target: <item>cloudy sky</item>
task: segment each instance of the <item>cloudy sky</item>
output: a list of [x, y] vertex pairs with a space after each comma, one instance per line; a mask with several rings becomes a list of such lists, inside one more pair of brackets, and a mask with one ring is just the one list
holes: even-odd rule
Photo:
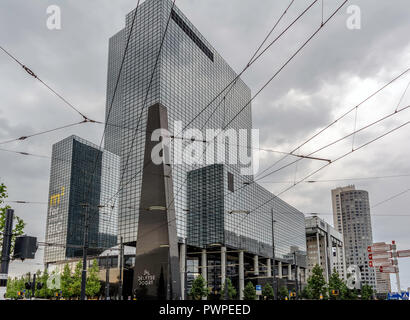
[[[285, 151], [291, 151], [313, 134], [408, 68], [410, 64], [410, 16], [408, 0], [350, 0], [347, 5], [357, 5], [361, 10], [361, 29], [350, 30], [346, 25], [349, 16], [346, 5], [256, 99], [252, 106], [254, 127], [260, 129], [261, 147]], [[136, 4], [136, 0], [52, 0], [2, 0], [0, 4], [0, 45], [7, 49], [92, 119], [100, 120], [104, 119], [108, 38], [124, 26], [124, 17]], [[408, 209], [410, 192], [379, 205], [378, 203], [410, 188], [410, 130], [407, 126], [333, 164], [310, 178], [317, 180], [356, 179], [341, 181], [323, 181], [312, 184], [301, 183], [282, 195], [283, 199], [305, 213], [321, 213], [327, 222], [332, 222], [330, 189], [354, 183], [357, 188], [369, 191], [372, 208], [373, 236], [375, 242], [396, 240], [400, 249], [410, 249], [410, 213]], [[288, 4], [289, 0], [223, 0], [177, 0], [176, 3], [235, 70], [240, 71]], [[79, 121], [77, 115], [26, 73], [6, 55], [0, 52], [0, 142]], [[47, 202], [50, 159], [18, 155], [0, 150], [0, 181], [8, 186], [9, 200], [19, 200]], [[243, 77], [254, 94], [320, 25], [322, 13], [320, 2], [302, 19], [255, 64]], [[330, 142], [393, 112], [410, 80], [410, 72], [359, 108], [355, 127], [355, 113], [351, 113], [329, 130], [300, 149], [298, 153], [307, 154]], [[32, 138], [24, 141], [0, 145], [0, 148], [50, 156], [52, 144], [73, 133], [98, 144], [103, 130], [98, 125], [86, 124], [80, 126]], [[277, 194], [324, 164], [320, 162], [304, 160], [260, 181], [263, 186]], [[26, 233], [45, 240], [46, 205], [14, 205], [16, 213], [27, 222]], [[403, 111], [355, 136], [354, 147], [358, 147], [409, 120], [409, 111]], [[348, 139], [315, 155], [333, 160], [352, 149], [352, 139]], [[48, 5], [61, 6], [62, 30], [49, 30], [46, 25]], [[310, 2], [301, 0], [296, 0], [271, 39], [287, 26]], [[37, 260], [11, 264], [10, 272], [14, 275], [41, 267], [43, 249], [39, 248]], [[403, 259], [400, 263], [402, 288], [410, 287], [410, 259]], [[276, 153], [260, 152], [261, 168], [267, 168], [280, 158]], [[342, 1], [324, 0], [325, 20]], [[410, 105], [410, 90], [402, 99], [400, 107]], [[283, 165], [292, 159], [284, 159]]]

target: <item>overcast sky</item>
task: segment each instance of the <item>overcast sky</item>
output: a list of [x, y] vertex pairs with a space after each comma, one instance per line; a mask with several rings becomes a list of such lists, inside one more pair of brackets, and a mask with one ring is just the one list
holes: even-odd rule
[[[353, 107], [410, 66], [410, 15], [408, 1], [352, 0], [347, 3], [361, 8], [361, 28], [357, 30], [348, 29], [346, 23], [349, 16], [346, 5], [253, 103], [253, 125], [260, 130], [261, 147], [290, 151], [345, 111]], [[108, 39], [124, 26], [124, 17], [137, 3], [133, 0], [53, 0], [1, 0], [0, 5], [0, 43], [92, 119], [104, 120]], [[358, 189], [369, 190], [371, 206], [410, 188], [410, 130], [407, 126], [333, 164], [311, 178], [319, 180], [354, 178], [358, 180], [309, 183], [301, 183], [281, 197], [304, 213], [322, 213], [325, 220], [333, 224], [330, 189], [354, 183]], [[289, 0], [177, 0], [176, 4], [236, 71], [240, 71], [288, 4]], [[6, 55], [0, 52], [0, 142], [6, 140], [80, 121], [77, 115], [26, 73]], [[47, 202], [50, 160], [19, 155], [0, 150], [0, 182], [7, 184], [10, 200], [21, 200]], [[254, 94], [321, 24], [321, 6], [317, 4], [303, 19], [272, 47], [262, 59], [246, 72], [243, 78]], [[410, 196], [409, 192], [372, 209], [373, 237], [375, 242], [396, 240], [400, 249], [410, 249], [410, 213], [408, 209]], [[103, 130], [98, 125], [86, 124], [80, 126], [14, 143], [1, 145], [2, 148], [50, 156], [52, 144], [73, 133], [98, 144]], [[410, 73], [358, 109], [356, 127], [360, 128], [394, 111], [410, 79]], [[268, 177], [260, 183], [276, 194], [324, 164], [322, 162], [304, 160], [299, 163]], [[15, 213], [27, 222], [26, 233], [44, 241], [47, 206], [33, 205], [14, 205]], [[352, 113], [328, 131], [299, 150], [300, 154], [307, 154], [336, 139], [354, 131], [356, 114]], [[404, 111], [357, 135], [354, 142], [355, 148], [409, 120], [409, 111]], [[10, 274], [15, 275], [41, 268], [43, 248], [39, 248], [36, 260], [11, 264]], [[62, 30], [49, 30], [46, 25], [48, 5], [58, 4], [62, 9]], [[352, 138], [321, 152], [316, 156], [334, 159], [352, 149]], [[275, 35], [285, 28], [309, 2], [302, 0], [296, 0], [276, 31]], [[410, 258], [399, 261], [402, 288], [410, 287]], [[261, 151], [261, 169], [274, 163], [281, 156]], [[325, 19], [342, 1], [324, 0]], [[410, 105], [410, 89], [402, 101], [400, 107]], [[402, 177], [373, 179], [357, 179], [382, 176], [407, 175]]]

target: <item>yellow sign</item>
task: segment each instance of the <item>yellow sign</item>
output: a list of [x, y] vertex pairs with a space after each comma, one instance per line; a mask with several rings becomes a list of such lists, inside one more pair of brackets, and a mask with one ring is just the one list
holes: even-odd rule
[[50, 206], [56, 205], [60, 204], [60, 197], [63, 197], [65, 192], [65, 187], [62, 187], [61, 189], [61, 193], [50, 196]]

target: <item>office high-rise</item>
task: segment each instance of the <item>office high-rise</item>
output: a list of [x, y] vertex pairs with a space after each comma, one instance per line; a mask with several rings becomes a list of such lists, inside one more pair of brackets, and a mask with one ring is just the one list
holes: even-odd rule
[[84, 226], [85, 210], [88, 210], [89, 218], [89, 254], [93, 255], [115, 245], [117, 241], [117, 207], [101, 207], [101, 204], [109, 200], [116, 193], [118, 186], [119, 157], [114, 154], [100, 149], [95, 145], [76, 136], [71, 136], [53, 145], [50, 175], [49, 198], [46, 231], [46, 243], [51, 244], [45, 248], [44, 261], [47, 264], [82, 256], [82, 248], [84, 236]]
[[367, 248], [373, 244], [372, 228], [370, 211], [369, 196], [367, 191], [360, 190], [356, 190], [354, 186], [348, 186], [332, 190], [333, 217], [335, 226], [339, 232], [343, 235], [346, 263], [347, 267], [354, 265], [358, 266], [360, 270], [363, 283], [369, 284], [376, 290], [376, 280], [374, 268], [369, 267], [368, 253]]
[[[187, 125], [214, 97], [236, 77], [235, 72], [176, 6], [172, 7], [172, 0], [147, 0], [138, 7], [136, 18], [117, 91], [108, 121], [109, 127], [105, 141], [105, 149], [121, 155], [121, 182], [119, 224], [119, 235], [123, 237], [125, 243], [135, 243], [137, 234], [139, 199], [141, 188], [146, 120], [146, 114], [149, 106], [160, 103], [168, 109], [168, 120], [170, 132], [174, 131], [174, 120], [182, 121], [183, 126]], [[223, 95], [213, 103], [187, 128], [197, 128], [203, 131], [207, 128], [223, 128], [251, 98], [250, 89], [239, 78], [224, 100]], [[110, 39], [107, 99], [107, 110], [111, 102], [126, 41], [130, 31], [135, 10], [126, 16], [126, 27]], [[174, 189], [178, 236], [186, 239], [186, 220], [187, 198], [186, 190], [187, 172], [198, 167], [190, 164], [173, 165]], [[251, 116], [251, 104], [230, 124], [229, 128], [250, 130], [252, 125]], [[170, 13], [171, 17], [159, 57], [157, 57]], [[118, 120], [121, 113], [122, 121]], [[177, 136], [180, 132], [174, 132]]]
[[[159, 104], [167, 109], [168, 127], [174, 138], [173, 143], [180, 142], [184, 147], [192, 143], [190, 137], [181, 138], [181, 129], [196, 129], [203, 133], [208, 129], [230, 129], [248, 133], [237, 141], [226, 144], [239, 146], [230, 161], [218, 161], [193, 164], [188, 161], [172, 164], [173, 194], [172, 203], [175, 207], [176, 223], [180, 257], [182, 298], [184, 297], [193, 278], [202, 273], [213, 293], [220, 291], [225, 278], [229, 277], [238, 289], [239, 295], [243, 295], [244, 275], [252, 273], [260, 280], [264, 275], [270, 281], [274, 272], [277, 276], [281, 286], [293, 287], [305, 281], [306, 253], [305, 220], [302, 213], [254, 182], [252, 174], [243, 177], [240, 169], [247, 166], [238, 163], [239, 152], [245, 149], [250, 156], [252, 123], [251, 106], [251, 91], [226, 62], [171, 0], [148, 0], [127, 15], [125, 28], [110, 39], [109, 51], [107, 102], [107, 120], [112, 130], [106, 135], [105, 148], [121, 155], [118, 234], [127, 245], [137, 245], [142, 176], [148, 165], [144, 160], [148, 108]], [[130, 40], [112, 109], [108, 114], [125, 46], [130, 34]], [[221, 95], [216, 96], [235, 79], [234, 84]], [[140, 279], [152, 276], [148, 267]], [[227, 151], [221, 151], [215, 146], [216, 155], [223, 156]], [[149, 229], [158, 232], [158, 228], [148, 225]], [[181, 121], [180, 128], [175, 127], [175, 121]], [[131, 26], [136, 12], [135, 25]], [[204, 144], [203, 140], [194, 143]]]

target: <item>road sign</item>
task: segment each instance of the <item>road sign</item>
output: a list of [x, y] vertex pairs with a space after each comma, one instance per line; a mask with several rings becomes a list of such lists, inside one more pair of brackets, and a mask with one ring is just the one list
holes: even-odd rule
[[409, 292], [402, 292], [401, 297], [402, 300], [409, 300]]
[[262, 295], [262, 286], [260, 285], [256, 285], [256, 294], [258, 295]]
[[368, 245], [368, 249], [367, 247], [368, 252], [384, 252], [392, 250], [392, 245], [388, 244], [373, 244], [375, 245], [369, 246]]
[[388, 293], [388, 297], [387, 300], [399, 300], [401, 299], [401, 295], [398, 293]]
[[379, 269], [380, 272], [385, 273], [397, 273], [398, 271], [397, 267], [395, 266], [388, 267], [380, 266]]
[[378, 260], [373, 260], [369, 261], [369, 266], [372, 267], [378, 267], [382, 266], [384, 267], [388, 267], [393, 265], [393, 261], [389, 259], [376, 259]]
[[392, 258], [392, 256], [393, 256], [391, 252], [379, 252], [375, 253], [371, 253], [368, 255], [369, 259], [369, 260], [386, 259]]
[[399, 258], [404, 257], [410, 257], [410, 250], [399, 250], [401, 251], [397, 251], [397, 255]]

